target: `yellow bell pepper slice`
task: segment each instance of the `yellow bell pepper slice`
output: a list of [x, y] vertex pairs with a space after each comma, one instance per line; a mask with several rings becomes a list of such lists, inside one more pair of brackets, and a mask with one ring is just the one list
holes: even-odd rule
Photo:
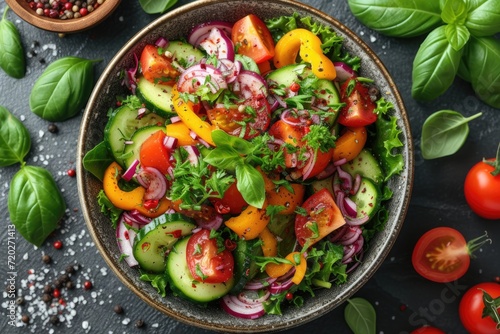
[[175, 122], [177, 123], [168, 124], [166, 127], [166, 135], [172, 137], [176, 138], [178, 141], [178, 145], [183, 146], [192, 145], [196, 145], [198, 142], [190, 136], [190, 130], [186, 125], [184, 122]]
[[322, 43], [319, 37], [310, 31], [302, 28], [298, 28], [290, 31], [279, 40], [275, 47], [275, 54], [273, 62], [276, 68], [280, 68], [284, 66], [296, 63], [297, 55], [298, 53], [303, 61], [310, 63], [313, 72], [318, 78], [332, 80], [336, 78], [336, 72], [334, 64], [328, 57], [324, 55], [321, 46]]
[[266, 227], [259, 235], [259, 237], [262, 243], [261, 246], [263, 252], [263, 256], [266, 257], [274, 257], [278, 255], [278, 241], [275, 235]]
[[260, 209], [250, 205], [237, 216], [233, 217], [229, 219], [225, 222], [226, 226], [232, 230], [241, 238], [247, 240], [251, 240], [257, 238], [262, 231], [266, 228], [270, 220], [270, 217], [266, 215], [266, 210], [267, 202], [265, 201], [262, 209]]
[[[298, 284], [301, 282], [305, 275], [307, 267], [307, 261], [300, 252], [293, 252], [289, 254], [284, 258], [291, 262], [290, 264], [286, 263], [277, 264], [273, 263], [268, 263], [265, 268], [266, 273], [271, 277], [276, 278], [284, 275], [295, 265], [295, 272], [292, 278], [292, 283]], [[299, 258], [299, 261], [296, 261], [296, 258]]]
[[174, 85], [171, 92], [172, 96], [172, 100], [174, 109], [179, 117], [186, 126], [195, 133], [202, 139], [211, 145], [215, 147], [215, 143], [213, 142], [211, 133], [216, 128], [207, 122], [202, 120], [194, 111], [192, 102], [185, 102], [181, 97], [176, 85]]
[[120, 209], [128, 211], [136, 209], [142, 214], [148, 217], [154, 218], [166, 212], [170, 207], [170, 202], [165, 198], [161, 200], [155, 209], [148, 209], [143, 206], [143, 199], [146, 189], [140, 186], [130, 191], [123, 191], [118, 185], [123, 169], [118, 163], [114, 162], [106, 168], [103, 178], [103, 189], [106, 195], [113, 205]]

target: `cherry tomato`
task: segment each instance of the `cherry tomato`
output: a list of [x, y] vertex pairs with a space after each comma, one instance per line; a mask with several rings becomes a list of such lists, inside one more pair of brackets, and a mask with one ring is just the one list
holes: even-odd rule
[[271, 33], [263, 21], [255, 15], [251, 14], [239, 20], [233, 25], [231, 38], [236, 47], [238, 53], [250, 57], [258, 64], [270, 59], [273, 57], [275, 52], [274, 47], [274, 42]]
[[151, 82], [165, 84], [169, 84], [173, 85], [175, 83], [175, 79], [181, 74], [172, 66], [172, 56], [170, 58], [163, 54], [159, 54], [157, 46], [151, 45], [146, 45], [143, 50], [140, 59], [140, 63], [143, 75], [145, 79]]
[[168, 170], [171, 166], [170, 158], [171, 156], [170, 152], [167, 147], [163, 144], [166, 136], [162, 130], [159, 130], [146, 139], [141, 146], [139, 153], [140, 161], [142, 166], [149, 167], [153, 167], [157, 169], [164, 174], [168, 174]]
[[412, 262], [413, 266], [418, 273], [425, 278], [435, 282], [450, 282], [461, 278], [468, 270], [470, 263], [470, 255], [477, 249], [485, 243], [491, 241], [486, 234], [467, 242], [460, 232], [450, 227], [438, 227], [428, 231], [421, 236], [414, 248], [412, 256]]
[[412, 331], [410, 334], [446, 334], [445, 332], [437, 328], [429, 326], [425, 326], [418, 329]]
[[188, 241], [186, 253], [186, 258], [190, 272], [194, 279], [201, 282], [212, 283], [222, 283], [227, 281], [233, 276], [234, 260], [231, 252], [226, 249], [220, 250], [216, 238], [210, 238], [210, 231], [202, 228], [201, 230], [193, 234]]
[[236, 182], [232, 183], [224, 194], [222, 198], [210, 198], [211, 203], [212, 203], [217, 211], [222, 214], [230, 213], [231, 214], [237, 214], [241, 213], [244, 207], [248, 206], [248, 205], [237, 188]]
[[352, 160], [360, 153], [364, 146], [367, 140], [367, 132], [365, 127], [348, 127], [342, 132], [340, 137], [335, 141], [335, 147], [332, 152], [333, 161], [337, 161], [345, 158], [347, 162]]
[[341, 87], [341, 101], [347, 105], [341, 109], [338, 121], [341, 124], [345, 126], [356, 127], [365, 126], [374, 123], [377, 118], [377, 114], [373, 112], [376, 107], [375, 103], [372, 101], [368, 91], [368, 87], [364, 85], [355, 78], [353, 78], [343, 83]]
[[[500, 167], [498, 164], [500, 157], [496, 159], [490, 159], [485, 162], [483, 161], [476, 164], [472, 167], [465, 178], [464, 191], [466, 200], [471, 209], [482, 218], [500, 220], [500, 174], [498, 174]], [[496, 175], [491, 174], [496, 171]], [[498, 166], [495, 168], [495, 162]]]
[[[459, 314], [461, 322], [467, 331], [472, 334], [498, 334], [497, 324], [490, 315], [483, 317], [483, 310], [485, 307], [483, 300], [483, 290], [494, 299], [500, 298], [500, 284], [491, 282], [483, 282], [485, 283], [480, 283], [470, 288], [463, 296], [459, 305]], [[495, 311], [500, 312], [500, 307]]]
[[307, 243], [310, 246], [317, 242], [336, 229], [345, 224], [345, 221], [341, 212], [337, 206], [330, 192], [325, 188], [323, 188], [306, 199], [302, 206], [306, 210], [307, 214], [306, 216], [300, 214], [296, 215], [295, 224], [295, 234], [300, 245], [303, 246]]
[[299, 149], [301, 148], [305, 151], [306, 160], [300, 160], [298, 156], [297, 152], [289, 152], [286, 147], [284, 148], [285, 156], [285, 165], [292, 170], [293, 177], [297, 179], [301, 177], [304, 179], [312, 178], [324, 170], [331, 160], [331, 152], [322, 152], [320, 149], [314, 150], [307, 146], [302, 139], [305, 134], [309, 131], [309, 127], [305, 125], [294, 125], [283, 120], [279, 120], [273, 124], [269, 130], [269, 134], [275, 138]]

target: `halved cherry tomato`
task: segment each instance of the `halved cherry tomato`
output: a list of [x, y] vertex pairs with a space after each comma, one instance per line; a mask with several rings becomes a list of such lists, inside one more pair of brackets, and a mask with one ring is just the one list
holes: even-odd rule
[[464, 188], [465, 197], [468, 204], [475, 213], [481, 217], [488, 219], [496, 220], [500, 219], [500, 146], [499, 146], [496, 159], [489, 159], [478, 163], [473, 166], [468, 173], [465, 179]]
[[480, 237], [467, 242], [461, 233], [455, 229], [448, 227], [438, 227], [430, 230], [421, 236], [414, 248], [412, 256], [412, 264], [416, 271], [423, 277], [432, 281], [441, 283], [454, 281], [462, 277], [468, 270], [470, 263], [470, 254], [486, 242], [491, 242], [486, 234]]
[[295, 234], [300, 245], [303, 246], [306, 244], [310, 246], [319, 241], [333, 231], [345, 224], [345, 221], [341, 212], [337, 206], [330, 192], [325, 188], [310, 196], [303, 204], [302, 207], [306, 210], [307, 215], [298, 214], [295, 219]]
[[364, 85], [355, 78], [351, 78], [342, 84], [341, 89], [341, 101], [347, 105], [341, 109], [338, 122], [344, 126], [357, 127], [365, 126], [374, 123], [377, 119], [377, 115], [374, 111], [377, 105], [372, 101], [368, 91], [368, 87]]
[[234, 259], [231, 252], [226, 249], [220, 250], [218, 246], [216, 238], [210, 238], [210, 231], [202, 228], [201, 230], [193, 234], [188, 241], [186, 252], [186, 258], [190, 272], [194, 279], [201, 282], [212, 283], [222, 283], [228, 281], [233, 276], [234, 264]]
[[164, 174], [168, 174], [168, 170], [171, 166], [170, 158], [171, 156], [169, 149], [164, 145], [164, 140], [166, 136], [165, 132], [163, 130], [159, 130], [146, 139], [141, 146], [139, 154], [140, 158], [141, 165], [147, 167], [153, 167], [157, 169]]
[[337, 161], [344, 158], [348, 161], [352, 160], [360, 153], [364, 146], [367, 140], [367, 132], [365, 127], [347, 127], [341, 134], [341, 135], [335, 142], [335, 146], [332, 152], [333, 161]]
[[410, 334], [446, 334], [445, 332], [437, 328], [429, 326], [424, 326], [420, 328], [412, 331]]
[[140, 59], [140, 63], [143, 75], [146, 80], [156, 83], [173, 85], [175, 83], [175, 79], [180, 75], [180, 72], [175, 69], [172, 65], [172, 59], [163, 54], [159, 54], [156, 46], [147, 44], [144, 48], [141, 55]]
[[231, 38], [236, 47], [238, 53], [250, 57], [258, 64], [270, 59], [274, 56], [274, 41], [269, 30], [263, 21], [254, 14], [250, 14], [239, 20], [233, 25]]
[[237, 188], [236, 181], [229, 186], [229, 187], [224, 194], [222, 198], [210, 198], [211, 202], [217, 211], [221, 214], [228, 214], [226, 213], [235, 214], [240, 214], [244, 208], [248, 205]]
[[496, 315], [494, 309], [490, 308], [486, 316], [482, 315], [485, 308], [483, 300], [484, 293], [487, 293], [497, 304], [495, 305], [500, 305], [500, 284], [492, 282], [483, 282], [485, 283], [480, 283], [470, 288], [466, 291], [461, 300], [459, 306], [459, 314], [461, 322], [467, 331], [472, 334], [499, 334], [498, 326], [500, 326], [500, 317], [498, 313], [500, 312], [500, 307], [496, 307]]

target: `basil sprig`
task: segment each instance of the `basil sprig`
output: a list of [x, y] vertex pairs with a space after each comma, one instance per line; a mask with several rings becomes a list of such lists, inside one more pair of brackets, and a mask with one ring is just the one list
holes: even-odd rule
[[96, 60], [91, 60], [75, 57], [65, 57], [57, 60], [49, 65], [35, 83], [32, 89], [29, 100], [30, 108], [34, 113], [44, 119], [51, 121], [63, 121], [74, 116], [83, 108], [89, 97], [94, 85], [93, 64]]
[[422, 128], [421, 147], [421, 152], [424, 159], [433, 159], [451, 155], [457, 152], [463, 145], [468, 135], [469, 131], [468, 122], [482, 115], [482, 112], [466, 118], [456, 111], [450, 110], [441, 110], [430, 115], [425, 121]]
[[241, 138], [230, 135], [221, 130], [214, 130], [212, 133], [212, 139], [217, 146], [204, 158], [206, 162], [215, 167], [236, 173], [237, 187], [245, 201], [249, 204], [258, 208], [262, 208], [265, 200], [265, 187], [263, 177], [257, 169], [249, 162], [253, 148], [249, 142]]
[[15, 25], [5, 17], [9, 8], [7, 6], [0, 22], [0, 67], [10, 76], [16, 78], [20, 78], [24, 77], [26, 70], [26, 65], [24, 53], [24, 49], [22, 45], [20, 35]]
[[66, 207], [62, 196], [51, 174], [43, 168], [25, 165], [24, 159], [31, 147], [31, 141], [29, 133], [22, 123], [18, 120], [5, 108], [0, 105], [0, 166], [6, 166], [18, 163], [22, 164], [20, 170], [16, 173], [11, 181], [8, 197], [8, 208], [11, 222], [25, 239], [37, 246], [41, 245], [48, 235], [57, 228], [58, 223], [64, 214]]
[[500, 87], [500, 41], [494, 35], [500, 33], [500, 8], [497, 0], [444, 0], [438, 1], [416, 0], [403, 2], [392, 0], [347, 0], [352, 12], [363, 24], [383, 34], [396, 37], [407, 37], [428, 34], [420, 46], [413, 63], [412, 76], [412, 96], [418, 100], [433, 100], [445, 92], [452, 84], [456, 75], [471, 83], [474, 91], [481, 100], [493, 107], [500, 108], [500, 98], [498, 92]]

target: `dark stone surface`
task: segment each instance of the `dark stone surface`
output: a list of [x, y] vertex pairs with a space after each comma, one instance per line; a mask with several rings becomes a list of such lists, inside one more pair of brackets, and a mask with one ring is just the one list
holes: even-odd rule
[[[392, 75], [406, 104], [414, 136], [416, 168], [414, 189], [409, 211], [399, 238], [383, 265], [373, 277], [356, 295], [367, 299], [374, 305], [377, 312], [377, 333], [404, 333], [424, 324], [434, 325], [449, 333], [465, 333], [458, 318], [458, 303], [465, 290], [476, 283], [498, 279], [498, 241], [500, 237], [500, 222], [480, 219], [468, 208], [463, 193], [463, 180], [470, 167], [484, 157], [494, 157], [500, 137], [500, 118], [499, 111], [487, 106], [476, 98], [469, 84], [458, 79], [444, 95], [434, 101], [425, 103], [416, 102], [411, 96], [411, 68], [414, 56], [423, 38], [401, 39], [385, 37], [363, 26], [352, 15], [345, 1], [316, 0], [304, 2], [333, 16], [361, 37], [376, 52]], [[38, 249], [27, 242], [18, 234], [15, 245], [15, 269], [8, 269], [8, 226], [7, 197], [10, 179], [20, 169], [18, 165], [0, 169], [0, 250], [1, 286], [8, 286], [9, 272], [17, 273], [15, 280], [17, 296], [13, 298], [3, 291], [0, 312], [0, 326], [8, 333], [43, 332], [70, 333], [208, 333], [208, 331], [184, 325], [161, 314], [139, 299], [120, 282], [106, 265], [93, 244], [81, 215], [77, 193], [76, 178], [67, 175], [67, 170], [75, 168], [77, 140], [81, 115], [57, 124], [59, 132], [49, 132], [49, 122], [39, 118], [29, 110], [29, 97], [33, 84], [49, 63], [61, 57], [72, 55], [90, 59], [103, 59], [95, 67], [96, 80], [116, 52], [139, 30], [158, 16], [143, 13], [137, 1], [123, 1], [115, 13], [99, 26], [89, 31], [61, 38], [56, 34], [40, 30], [20, 20], [12, 11], [7, 16], [19, 29], [27, 57], [27, 73], [23, 79], [12, 79], [0, 71], [0, 103], [22, 121], [31, 134], [32, 148], [26, 159], [27, 164], [45, 167], [51, 172], [63, 193], [68, 209], [60, 228]], [[477, 252], [466, 275], [454, 283], [440, 284], [427, 281], [416, 274], [411, 265], [411, 252], [420, 235], [436, 226], [448, 226], [456, 228], [469, 240], [487, 232], [495, 243], [485, 246]], [[427, 116], [440, 109], [453, 109], [467, 116], [483, 111], [483, 116], [470, 124], [470, 134], [463, 148], [453, 156], [429, 161], [423, 160], [419, 148], [421, 128]], [[312, 322], [288, 331], [292, 333], [312, 332], [319, 333], [349, 333], [341, 307]], [[67, 271], [68, 265], [74, 265], [74, 272], [67, 274], [74, 287], [60, 289], [61, 306], [57, 297], [48, 305], [42, 299], [45, 285], [52, 284]], [[15, 306], [17, 328], [8, 325], [11, 301]], [[57, 240], [63, 241], [63, 248], [57, 251], [51, 244]], [[53, 259], [49, 265], [41, 260], [45, 253]], [[83, 283], [88, 280], [92, 282], [92, 289], [85, 291]], [[29, 327], [21, 321], [24, 314], [29, 316]], [[15, 304], [18, 295], [25, 297], [22, 305]], [[124, 313], [115, 313], [115, 305], [120, 305]], [[145, 325], [137, 329], [136, 323], [141, 319]], [[59, 313], [59, 321], [53, 318], [54, 313]], [[179, 1], [178, 7], [191, 1]], [[0, 6], [2, 13], [6, 6], [3, 2]]]

